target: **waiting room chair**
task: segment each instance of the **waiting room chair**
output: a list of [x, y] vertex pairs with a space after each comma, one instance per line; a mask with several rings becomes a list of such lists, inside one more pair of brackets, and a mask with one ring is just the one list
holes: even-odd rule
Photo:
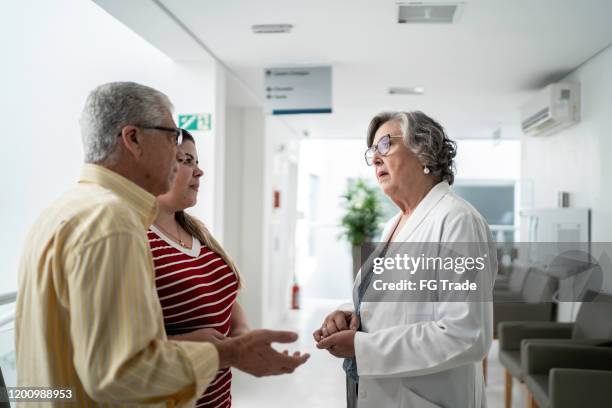
[[523, 383], [524, 379], [522, 350], [529, 344], [536, 344], [547, 345], [554, 344], [561, 345], [598, 346], [609, 344], [612, 340], [612, 295], [606, 294], [600, 294], [590, 291], [584, 297], [593, 301], [583, 302], [579, 310], [575, 323], [519, 321], [513, 322], [501, 322], [499, 326], [499, 339], [500, 343], [499, 360], [504, 367], [505, 375], [505, 408], [511, 408], [512, 382], [514, 377]]
[[497, 276], [493, 290], [493, 291], [503, 295], [503, 294], [508, 293], [515, 294], [515, 296], [520, 296], [520, 293], [523, 287], [524, 282], [530, 267], [530, 265], [518, 261], [514, 261], [510, 269], [510, 273], [506, 276]]
[[[542, 269], [535, 267], [521, 267], [511, 274], [525, 273], [523, 280], [521, 292], [517, 293], [512, 290], [504, 291], [493, 291], [494, 312], [493, 316], [494, 322], [494, 338], [498, 337], [497, 329], [500, 322], [509, 321], [551, 321], [555, 320], [555, 305], [553, 302], [553, 296], [557, 289], [558, 285], [558, 279], [546, 274]], [[521, 273], [521, 269], [526, 271]]]
[[567, 344], [526, 343], [522, 349], [524, 379], [529, 392], [528, 403], [528, 408], [575, 408], [579, 407], [600, 408], [612, 408], [612, 341], [608, 347]]

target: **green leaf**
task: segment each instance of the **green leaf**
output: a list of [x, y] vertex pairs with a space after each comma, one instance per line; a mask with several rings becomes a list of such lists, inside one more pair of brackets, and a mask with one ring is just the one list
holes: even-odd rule
[[367, 181], [362, 179], [358, 179], [353, 183], [349, 183], [346, 191], [341, 197], [343, 201], [343, 207], [347, 210], [340, 221], [340, 225], [342, 232], [338, 238], [345, 238], [352, 245], [360, 245], [368, 241], [375, 239], [379, 232], [379, 226], [382, 219], [383, 212], [382, 203], [375, 187], [368, 185]]

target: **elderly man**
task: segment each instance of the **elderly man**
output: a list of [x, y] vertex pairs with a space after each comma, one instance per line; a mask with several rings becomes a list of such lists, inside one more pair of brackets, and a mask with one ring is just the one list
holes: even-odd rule
[[18, 385], [70, 389], [79, 406], [118, 406], [126, 404], [144, 404], [164, 406], [192, 405], [221, 367], [232, 366], [257, 376], [289, 373], [308, 359], [308, 355], [278, 353], [270, 346], [271, 342], [290, 342], [296, 339], [295, 333], [261, 330], [214, 344], [168, 340], [164, 331], [161, 308], [156, 293], [151, 257], [145, 232], [155, 218], [157, 210], [155, 196], [168, 192], [177, 169], [177, 146], [182, 140], [182, 131], [176, 127], [171, 115], [171, 103], [165, 95], [151, 88], [134, 83], [109, 83], [96, 88], [88, 97], [81, 121], [85, 160], [78, 186], [66, 193], [39, 218], [29, 234], [19, 270], [19, 291], [16, 313], [16, 341]]

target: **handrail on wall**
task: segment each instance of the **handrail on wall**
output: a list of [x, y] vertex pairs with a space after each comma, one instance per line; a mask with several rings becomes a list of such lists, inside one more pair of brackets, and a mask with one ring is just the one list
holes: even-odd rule
[[4, 315], [0, 316], [0, 328], [8, 324], [13, 322], [15, 319], [15, 312], [13, 311], [10, 312]]
[[[0, 294], [0, 305], [7, 305], [16, 302], [17, 292], [13, 291], [14, 292], [9, 292]], [[5, 314], [0, 317], [0, 327], [13, 322], [15, 319], [15, 311], [13, 310]]]
[[1, 294], [0, 295], [0, 305], [10, 304], [15, 302], [17, 297], [17, 293], [18, 292], [14, 291], [13, 292], [9, 292]]

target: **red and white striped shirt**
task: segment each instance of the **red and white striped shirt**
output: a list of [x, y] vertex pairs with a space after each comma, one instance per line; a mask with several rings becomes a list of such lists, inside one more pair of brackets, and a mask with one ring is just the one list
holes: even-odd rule
[[[148, 238], [152, 253], [156, 277], [155, 281], [163, 312], [165, 328], [168, 335], [184, 334], [202, 328], [214, 328], [227, 337], [230, 333], [230, 319], [233, 306], [237, 296], [238, 282], [236, 275], [221, 257], [194, 237], [191, 249], [184, 248], [166, 236], [153, 225], [148, 232]], [[218, 371], [217, 375], [197, 402], [195, 407], [218, 408], [226, 408], [231, 406], [231, 384], [232, 374], [229, 368], [223, 368]]]

